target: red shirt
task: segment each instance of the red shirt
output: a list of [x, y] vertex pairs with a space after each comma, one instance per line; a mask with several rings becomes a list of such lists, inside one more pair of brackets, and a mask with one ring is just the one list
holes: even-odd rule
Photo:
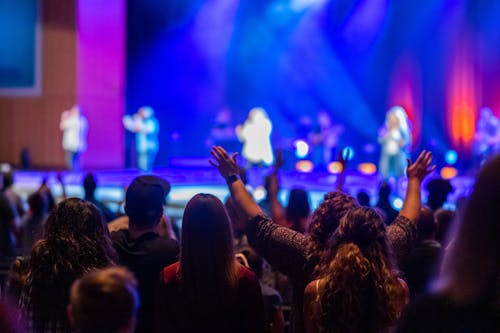
[[208, 332], [228, 333], [241, 332], [256, 333], [263, 332], [265, 325], [263, 303], [259, 281], [253, 272], [238, 264], [238, 277], [234, 296], [229, 300], [214, 299], [212, 304], [198, 311], [182, 291], [179, 270], [180, 262], [165, 267], [160, 275], [160, 284], [158, 291], [156, 309], [156, 332], [177, 332], [181, 333]]

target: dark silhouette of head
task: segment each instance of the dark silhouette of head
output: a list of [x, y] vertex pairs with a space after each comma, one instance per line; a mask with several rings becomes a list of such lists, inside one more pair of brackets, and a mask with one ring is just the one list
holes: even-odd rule
[[362, 206], [370, 207], [370, 197], [368, 193], [364, 191], [360, 191], [359, 193], [358, 191], [357, 197], [358, 203]]
[[392, 191], [390, 184], [387, 182], [382, 182], [379, 188], [379, 192], [378, 193], [379, 197], [379, 201], [389, 201], [389, 197]]
[[3, 191], [4, 191], [9, 188], [14, 184], [14, 175], [13, 173], [9, 171], [10, 172], [4, 172], [2, 173], [3, 179]]
[[449, 236], [448, 238], [453, 222], [455, 221], [456, 213], [453, 211], [440, 208], [435, 212], [434, 216], [436, 224], [437, 224], [436, 239], [444, 247], [448, 246]]
[[437, 225], [435, 221], [434, 214], [428, 207], [421, 207], [420, 213], [417, 224], [418, 236], [420, 240], [425, 240], [434, 239], [436, 234], [437, 229]]
[[288, 200], [288, 204], [285, 210], [286, 219], [292, 223], [292, 229], [304, 233], [307, 231], [306, 228], [308, 226], [301, 225], [303, 220], [308, 218], [310, 214], [310, 209], [309, 198], [307, 193], [304, 189], [296, 188], [290, 191]]
[[48, 213], [48, 207], [49, 209], [48, 201], [46, 195], [37, 191], [33, 193], [28, 197], [27, 201], [31, 212], [33, 216], [41, 217]]
[[443, 206], [447, 199], [449, 193], [453, 192], [453, 188], [449, 180], [444, 179], [440, 178], [435, 178], [428, 182], [426, 188], [428, 192], [428, 196], [427, 205], [434, 211]]
[[88, 200], [94, 199], [95, 189], [96, 191], [97, 185], [96, 180], [93, 174], [92, 173], [88, 173], [85, 177], [83, 182], [83, 186], [85, 194], [85, 199]]
[[127, 189], [125, 200], [125, 211], [129, 218], [129, 224], [130, 228], [148, 229], [153, 228], [160, 222], [166, 202], [166, 197], [170, 190], [170, 184], [165, 180], [159, 177], [151, 175], [144, 175], [135, 178]]

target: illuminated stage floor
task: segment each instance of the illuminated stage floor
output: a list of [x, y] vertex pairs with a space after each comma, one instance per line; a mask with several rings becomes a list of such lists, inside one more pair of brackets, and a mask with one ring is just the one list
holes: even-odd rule
[[[227, 197], [228, 191], [224, 181], [215, 169], [209, 166], [192, 165], [192, 166], [175, 167], [155, 169], [153, 173], [168, 180], [172, 185], [172, 190], [169, 195], [167, 213], [174, 217], [180, 217], [186, 203], [194, 194], [202, 192], [214, 194], [222, 200]], [[301, 187], [309, 190], [312, 208], [317, 207], [323, 196], [327, 192], [335, 189], [337, 176], [323, 172], [302, 173], [281, 171], [280, 175], [281, 187], [280, 198], [282, 202], [286, 202], [288, 191], [295, 187]], [[112, 209], [117, 210], [123, 200], [126, 186], [131, 182], [133, 178], [141, 174], [138, 170], [128, 169], [126, 170], [94, 170], [99, 185], [95, 197], [108, 203]], [[17, 171], [15, 175], [15, 190], [25, 197], [37, 189], [45, 177], [55, 197], [61, 197], [61, 187], [57, 180], [57, 171]], [[372, 198], [376, 198], [377, 189], [381, 181], [379, 175], [364, 175], [356, 171], [347, 171], [344, 189], [353, 195], [364, 189]], [[63, 178], [68, 196], [83, 197], [82, 180], [86, 173], [75, 173], [63, 172]], [[455, 191], [448, 198], [451, 207], [460, 195], [468, 194], [473, 184], [473, 178], [465, 176], [459, 176], [452, 180]], [[264, 171], [255, 169], [250, 171], [249, 178], [254, 195], [258, 199], [262, 197], [264, 193], [258, 186]], [[404, 193], [404, 181], [399, 187], [399, 193]], [[398, 199], [396, 194], [393, 199]]]

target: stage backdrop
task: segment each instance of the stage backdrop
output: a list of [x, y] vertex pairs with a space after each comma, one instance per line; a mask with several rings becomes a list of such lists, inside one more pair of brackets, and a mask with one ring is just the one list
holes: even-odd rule
[[[152, 105], [161, 123], [161, 147], [158, 164], [166, 164], [169, 157], [183, 155], [208, 155], [204, 142], [216, 112], [223, 108], [231, 109], [234, 122], [242, 122], [251, 107], [262, 106], [268, 111], [273, 122], [275, 143], [286, 147], [297, 132], [298, 119], [305, 116], [315, 117], [320, 109], [328, 110], [334, 121], [347, 127], [341, 143], [355, 147], [358, 158], [376, 160], [379, 152], [370, 150], [370, 143], [376, 143], [377, 132], [390, 105], [399, 104], [406, 108], [413, 123], [415, 149], [429, 148], [440, 154], [453, 147], [465, 157], [469, 153], [478, 109], [487, 105], [498, 115], [500, 111], [500, 96], [494, 92], [500, 88], [500, 30], [496, 27], [500, 19], [500, 3], [469, 0], [408, 1], [364, 0], [331, 1], [327, 0], [183, 0], [128, 0], [127, 5], [127, 113], [133, 113], [142, 105]], [[131, 137], [128, 138], [126, 150], [130, 151]]]

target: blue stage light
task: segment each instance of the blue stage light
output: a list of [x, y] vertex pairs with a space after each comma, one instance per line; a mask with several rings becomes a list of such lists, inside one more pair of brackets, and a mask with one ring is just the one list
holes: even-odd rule
[[450, 150], [445, 153], [445, 160], [448, 165], [452, 165], [456, 163], [458, 158], [457, 152], [453, 150]]
[[348, 146], [344, 148], [343, 147], [342, 154], [343, 159], [349, 161], [353, 159], [355, 155], [355, 152], [353, 148], [349, 146]]

